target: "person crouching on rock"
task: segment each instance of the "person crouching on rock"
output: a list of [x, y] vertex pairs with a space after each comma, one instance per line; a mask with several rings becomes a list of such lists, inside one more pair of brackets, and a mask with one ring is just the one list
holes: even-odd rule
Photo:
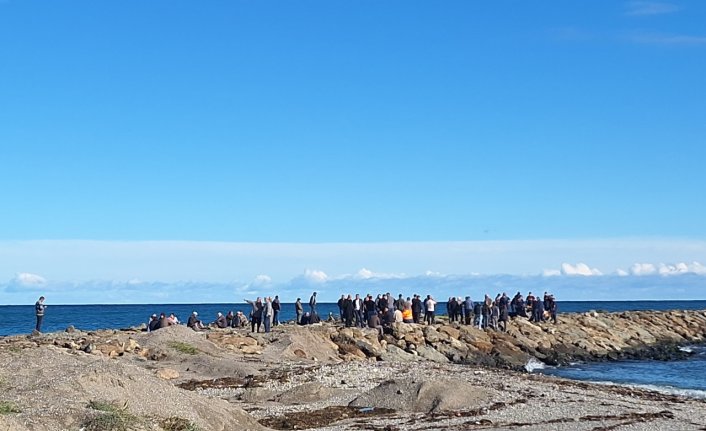
[[165, 313], [160, 313], [158, 327], [158, 329], [165, 328], [169, 326], [169, 323]]
[[241, 311], [237, 311], [233, 321], [233, 327], [246, 327], [249, 323], [247, 318], [243, 312]]
[[213, 323], [214, 326], [222, 329], [228, 327], [226, 318], [220, 311], [219, 313], [218, 311], [216, 320]]
[[196, 331], [200, 331], [204, 329], [205, 329], [201, 320], [198, 319], [198, 314], [195, 310], [190, 316], [187, 322], [187, 327], [188, 327]]
[[308, 312], [306, 312], [301, 318], [298, 322], [299, 325], [309, 325], [311, 322], [311, 314]]
[[383, 327], [381, 324], [380, 318], [378, 314], [374, 313], [369, 316], [368, 321], [368, 327], [370, 328], [377, 329], [380, 338], [381, 337], [383, 336]]
[[149, 332], [155, 331], [155, 330], [159, 329], [159, 320], [157, 314], [152, 314], [148, 323], [147, 330]]
[[170, 313], [170, 314], [167, 318], [167, 322], [169, 326], [175, 325], [179, 325], [180, 323], [179, 319], [175, 315], [174, 313]]

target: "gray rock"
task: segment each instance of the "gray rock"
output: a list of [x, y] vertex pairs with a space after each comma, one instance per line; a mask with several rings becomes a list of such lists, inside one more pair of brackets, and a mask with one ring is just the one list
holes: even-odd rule
[[445, 411], [468, 410], [483, 405], [496, 394], [494, 390], [473, 385], [462, 381], [441, 379], [443, 380], [414, 382], [406, 380], [392, 380], [384, 382], [371, 390], [354, 399], [349, 405], [353, 407], [372, 407], [392, 409], [398, 411], [408, 411], [425, 413]]
[[433, 348], [428, 346], [417, 346], [417, 351], [420, 357], [434, 362], [441, 363], [448, 363], [449, 361], [447, 357]]
[[419, 361], [420, 357], [416, 356], [405, 351], [394, 345], [387, 345], [385, 352], [380, 355], [380, 359], [384, 361], [391, 362], [412, 362]]

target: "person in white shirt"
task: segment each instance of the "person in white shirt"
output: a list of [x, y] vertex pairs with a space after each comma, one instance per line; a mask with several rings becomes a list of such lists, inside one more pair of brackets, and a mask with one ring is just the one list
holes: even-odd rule
[[425, 300], [426, 310], [425, 319], [426, 323], [430, 325], [434, 323], [435, 311], [435, 305], [438, 303], [430, 296], [432, 295], [427, 295], [427, 299]]

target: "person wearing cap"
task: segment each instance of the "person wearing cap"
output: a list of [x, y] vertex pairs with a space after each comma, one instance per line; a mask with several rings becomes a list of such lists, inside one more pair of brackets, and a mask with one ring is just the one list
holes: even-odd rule
[[203, 325], [201, 321], [198, 318], [198, 313], [194, 310], [187, 322], [187, 327], [188, 327], [196, 331], [201, 330], [203, 329]]
[[214, 326], [215, 326], [222, 329], [227, 327], [227, 321], [224, 315], [220, 312], [219, 313], [218, 311], [216, 320], [214, 322]]

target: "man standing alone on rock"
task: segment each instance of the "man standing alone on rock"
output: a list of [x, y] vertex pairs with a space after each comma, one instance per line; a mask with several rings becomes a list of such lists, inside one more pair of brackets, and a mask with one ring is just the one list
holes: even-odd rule
[[316, 298], [317, 292], [313, 292], [312, 296], [310, 298], [309, 304], [310, 308], [310, 312], [312, 316], [315, 315], [317, 315], [316, 304]]
[[44, 304], [45, 296], [41, 296], [35, 304], [36, 324], [36, 331], [41, 333], [41, 327], [43, 320], [44, 315], [46, 306]]
[[299, 323], [300, 325], [302, 317], [304, 314], [303, 310], [303, 306], [300, 298], [297, 298], [297, 299], [295, 303], [296, 321], [298, 325]]

